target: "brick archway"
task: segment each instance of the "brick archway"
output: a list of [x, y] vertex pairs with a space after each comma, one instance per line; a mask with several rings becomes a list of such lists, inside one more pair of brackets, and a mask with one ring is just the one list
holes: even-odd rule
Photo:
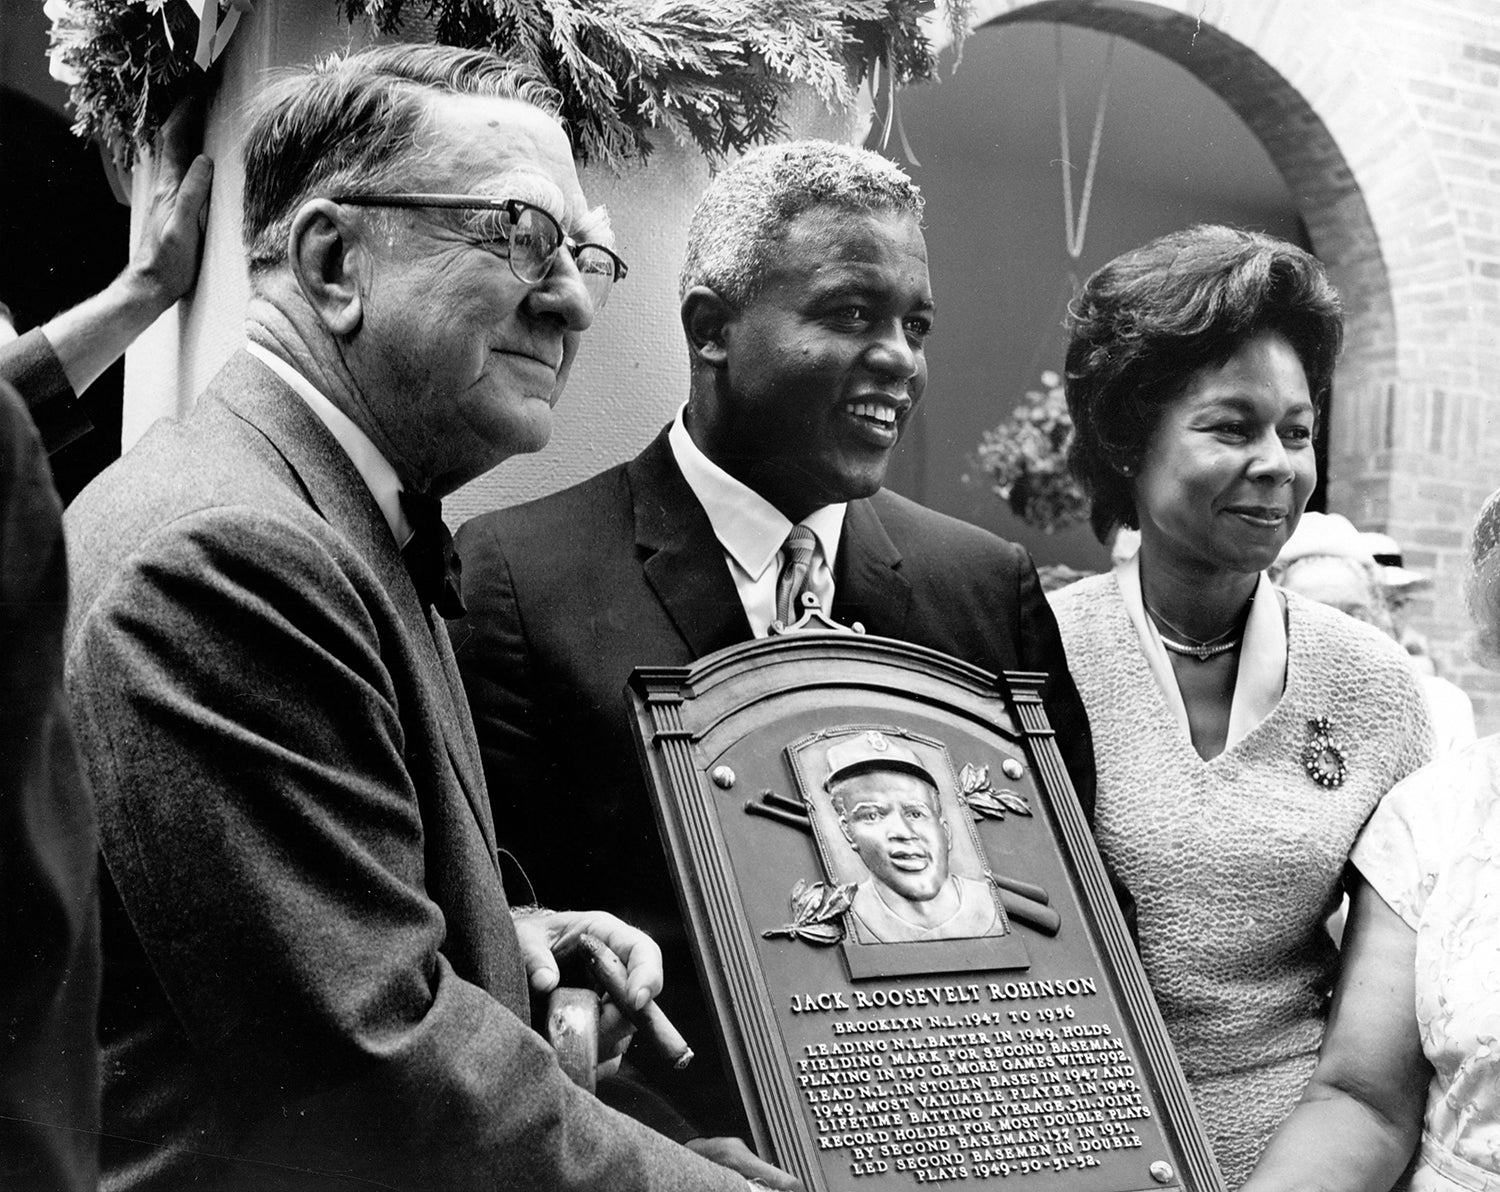
[[1385, 45], [1365, 30], [1353, 9], [1334, 0], [1262, 0], [1254, 5], [1194, 0], [975, 0], [972, 27], [1024, 21], [1058, 22], [1120, 35], [1182, 66], [1223, 99], [1257, 137], [1288, 184], [1314, 244], [1346, 300], [1348, 339], [1338, 373], [1330, 442], [1329, 505], [1364, 526], [1388, 529], [1439, 582], [1418, 619], [1450, 673], [1467, 673], [1458, 645], [1466, 621], [1458, 595], [1463, 523], [1496, 482], [1483, 457], [1484, 419], [1494, 404], [1485, 391], [1500, 388], [1500, 356], [1489, 341], [1473, 281], [1476, 264], [1451, 197], [1452, 172], [1435, 159], [1430, 123], [1424, 126], [1411, 99], [1413, 81], [1390, 67]]

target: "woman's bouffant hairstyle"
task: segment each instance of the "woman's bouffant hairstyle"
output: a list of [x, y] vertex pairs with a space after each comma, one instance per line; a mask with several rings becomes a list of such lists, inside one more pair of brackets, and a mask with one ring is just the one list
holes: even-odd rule
[[1269, 329], [1286, 337], [1301, 362], [1316, 409], [1322, 416], [1342, 338], [1342, 310], [1339, 298], [1318, 260], [1296, 246], [1266, 235], [1215, 225], [1201, 225], [1160, 237], [1109, 262], [1090, 277], [1069, 313], [1070, 340], [1065, 362], [1067, 403], [1075, 429], [1068, 456], [1071, 470], [1091, 498], [1091, 524], [1101, 543], [1117, 525], [1139, 528], [1131, 483], [1124, 470], [1138, 467], [1164, 410], [1180, 397], [1194, 374], [1203, 368], [1221, 366], [1248, 340]]
[[1474, 660], [1491, 669], [1500, 669], [1500, 489], [1489, 494], [1482, 506], [1470, 535], [1467, 567], [1464, 582], [1465, 602], [1475, 628], [1469, 640], [1469, 651]]

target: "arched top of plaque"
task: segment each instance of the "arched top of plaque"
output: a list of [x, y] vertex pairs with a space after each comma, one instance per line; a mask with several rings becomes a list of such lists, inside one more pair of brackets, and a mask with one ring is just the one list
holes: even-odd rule
[[896, 639], [866, 634], [862, 625], [847, 627], [830, 620], [813, 594], [802, 595], [803, 614], [790, 625], [772, 621], [767, 637], [740, 642], [685, 665], [637, 667], [630, 686], [647, 705], [691, 701], [695, 704], [693, 736], [700, 740], [710, 736], [718, 724], [774, 693], [847, 687], [904, 692], [926, 701], [951, 705], [962, 714], [1016, 737], [1022, 730], [1011, 715], [1012, 701], [1039, 701], [1046, 675], [1010, 671], [1003, 684], [993, 672], [938, 650]]

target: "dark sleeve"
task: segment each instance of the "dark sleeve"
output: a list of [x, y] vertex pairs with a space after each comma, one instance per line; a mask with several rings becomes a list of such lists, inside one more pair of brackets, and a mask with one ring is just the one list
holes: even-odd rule
[[[486, 989], [459, 976], [445, 953], [446, 921], [425, 885], [430, 867], [455, 863], [430, 853], [423, 802], [406, 764], [409, 684], [385, 663], [399, 648], [372, 610], [367, 590], [325, 544], [299, 527], [249, 511], [214, 510], [180, 519], [146, 542], [87, 610], [69, 651], [68, 671], [100, 804], [101, 837], [111, 876], [192, 1049], [233, 1078], [222, 1095], [280, 1140], [307, 1121], [297, 1140], [358, 1167], [358, 1174], [394, 1188], [514, 1186], [563, 1189], [739, 1189], [743, 1182], [608, 1109], [567, 1081], [544, 1041]], [[496, 948], [516, 947], [509, 919], [496, 897]], [[475, 867], [473, 899], [487, 898], [483, 870]]]
[[[544, 904], [566, 908], [597, 906], [616, 913], [651, 934], [664, 951], [667, 988], [662, 1000], [704, 1053], [687, 1074], [668, 1069], [639, 1047], [616, 1078], [600, 1085], [599, 1094], [610, 1104], [677, 1142], [743, 1126], [728, 1125], [718, 1101], [706, 1112], [701, 1081], [715, 1086], [710, 1093], [738, 1106], [711, 1054], [709, 1011], [697, 992], [692, 955], [640, 779], [633, 742], [623, 728], [624, 684], [597, 683], [589, 690], [580, 671], [586, 666], [612, 674], [617, 659], [592, 654], [578, 603], [561, 594], [542, 614], [549, 625], [528, 624], [499, 520], [485, 514], [465, 524], [457, 534], [467, 615], [448, 624], [475, 724], [510, 891], [524, 884]], [[576, 663], [568, 667], [538, 639], [569, 632]], [[574, 806], [587, 821], [558, 832], [563, 806]]]
[[92, 429], [92, 423], [73, 390], [57, 356], [40, 328], [35, 328], [17, 339], [0, 346], [0, 378], [16, 388], [30, 411], [48, 454], [53, 454], [80, 438]]
[[551, 848], [562, 843], [560, 834], [550, 830], [526, 833], [532, 818], [518, 816], [509, 811], [517, 797], [528, 798], [529, 793], [557, 789], [557, 776], [545, 760], [550, 756], [545, 746], [546, 722], [538, 676], [534, 674], [508, 560], [486, 517], [465, 523], [454, 540], [463, 562], [463, 592], [468, 615], [448, 625], [474, 723], [487, 784], [495, 813], [498, 842], [505, 856], [507, 889], [525, 888], [514, 896], [515, 902], [556, 900], [556, 894], [534, 887], [531, 872], [544, 873], [552, 868]]
[[66, 605], [66, 569], [59, 504], [42, 447], [20, 398], [8, 385], [0, 382], [0, 975], [0, 1165], [6, 1187], [81, 1190], [96, 1187], [99, 1080], [95, 1024], [98, 996], [97, 839], [92, 802], [79, 762], [63, 692], [62, 636]]
[[1017, 649], [1023, 669], [1048, 672], [1048, 680], [1042, 693], [1049, 721], [1056, 733], [1060, 751], [1086, 816], [1092, 821], [1096, 780], [1091, 731], [1083, 704], [1069, 670], [1057, 623], [1043, 592], [1029, 553], [1018, 547], [1019, 560], [1016, 598], [1019, 611], [1020, 640]]

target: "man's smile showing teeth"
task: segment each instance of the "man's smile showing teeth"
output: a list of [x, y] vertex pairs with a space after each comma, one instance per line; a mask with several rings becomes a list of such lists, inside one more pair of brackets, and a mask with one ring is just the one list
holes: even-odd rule
[[896, 412], [894, 407], [884, 404], [868, 402], [851, 402], [846, 404], [846, 409], [856, 416], [871, 419], [885, 426], [893, 426], [896, 420]]
[[893, 851], [890, 855], [891, 861], [895, 868], [906, 871], [921, 871], [927, 867], [930, 857], [924, 852], [917, 852]]

